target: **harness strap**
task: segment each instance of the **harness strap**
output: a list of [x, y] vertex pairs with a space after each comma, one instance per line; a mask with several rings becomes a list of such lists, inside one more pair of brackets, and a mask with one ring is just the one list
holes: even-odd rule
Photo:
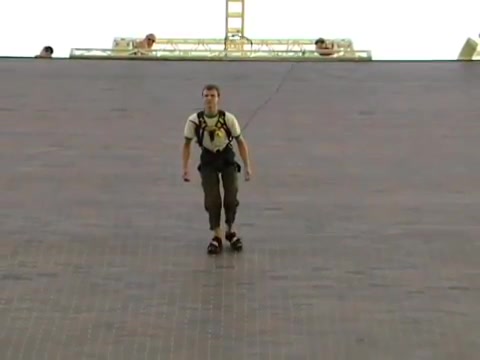
[[[198, 145], [204, 150], [203, 142], [207, 125], [205, 118], [205, 114], [203, 110], [197, 113], [198, 123], [196, 126], [195, 131]], [[218, 110], [218, 119], [214, 127], [218, 129], [223, 129], [226, 133], [229, 142], [227, 145], [231, 144], [232, 134], [226, 122], [226, 113], [222, 110]], [[215, 135], [214, 133], [209, 133], [212, 142]]]

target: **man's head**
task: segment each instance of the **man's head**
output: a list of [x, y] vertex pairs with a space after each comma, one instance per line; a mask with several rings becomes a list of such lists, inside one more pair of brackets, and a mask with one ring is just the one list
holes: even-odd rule
[[315, 42], [315, 51], [320, 55], [326, 56], [331, 55], [334, 53], [332, 46], [329, 44], [327, 42], [324, 38], [318, 38]]
[[220, 96], [220, 87], [214, 84], [208, 84], [206, 85], [205, 85], [202, 91], [202, 96], [204, 100], [204, 106], [206, 113], [214, 114], [217, 112], [218, 108], [218, 103]]
[[147, 34], [144, 40], [145, 42], [146, 47], [149, 49], [151, 49], [155, 43], [156, 42], [156, 38], [154, 34]]
[[54, 52], [53, 48], [50, 46], [45, 46], [37, 57], [40, 58], [51, 58]]

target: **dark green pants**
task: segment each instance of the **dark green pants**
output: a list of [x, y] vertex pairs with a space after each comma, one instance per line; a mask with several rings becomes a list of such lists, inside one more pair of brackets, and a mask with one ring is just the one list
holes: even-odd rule
[[[227, 166], [219, 170], [214, 167], [202, 166], [200, 170], [202, 187], [204, 192], [204, 207], [208, 214], [210, 231], [220, 227], [221, 221], [222, 204], [225, 214], [225, 222], [227, 226], [233, 226], [239, 204], [238, 197], [238, 167], [234, 166]], [[222, 200], [220, 182], [222, 182], [224, 195]]]

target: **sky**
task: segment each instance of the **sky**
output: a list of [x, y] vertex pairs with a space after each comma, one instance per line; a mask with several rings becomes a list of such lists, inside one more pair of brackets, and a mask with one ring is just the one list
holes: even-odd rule
[[[351, 38], [357, 50], [372, 50], [374, 59], [455, 59], [468, 36], [478, 38], [480, 31], [480, 1], [466, 0], [435, 2], [420, 0], [387, 1], [373, 0], [347, 0], [323, 1], [299, 0], [282, 5], [278, 0], [245, 0], [245, 21], [246, 35], [250, 38]], [[71, 48], [111, 48], [114, 37], [143, 37], [152, 31], [159, 38], [223, 38], [225, 29], [225, 0], [188, 0], [160, 1], [138, 0], [134, 2], [106, 0], [61, 1], [57, 0], [2, 0], [2, 13], [4, 17], [0, 23], [1, 44], [0, 56], [33, 56], [40, 52], [42, 46], [51, 45], [55, 50], [55, 56], [68, 57]]]

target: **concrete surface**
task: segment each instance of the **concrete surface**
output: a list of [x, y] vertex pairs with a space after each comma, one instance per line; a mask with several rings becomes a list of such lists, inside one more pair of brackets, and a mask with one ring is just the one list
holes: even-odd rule
[[[181, 359], [476, 360], [480, 351], [480, 86], [480, 67], [463, 63], [320, 64], [108, 62], [0, 60], [0, 187], [0, 338], [1, 360], [108, 359]], [[201, 105], [200, 88], [209, 81], [222, 85], [225, 108], [235, 113], [243, 124], [267, 100], [245, 131], [253, 152], [255, 180], [242, 185], [238, 227], [245, 238], [245, 253], [212, 258], [205, 255], [209, 235], [198, 179], [188, 185], [181, 181], [180, 150], [185, 119]]]

